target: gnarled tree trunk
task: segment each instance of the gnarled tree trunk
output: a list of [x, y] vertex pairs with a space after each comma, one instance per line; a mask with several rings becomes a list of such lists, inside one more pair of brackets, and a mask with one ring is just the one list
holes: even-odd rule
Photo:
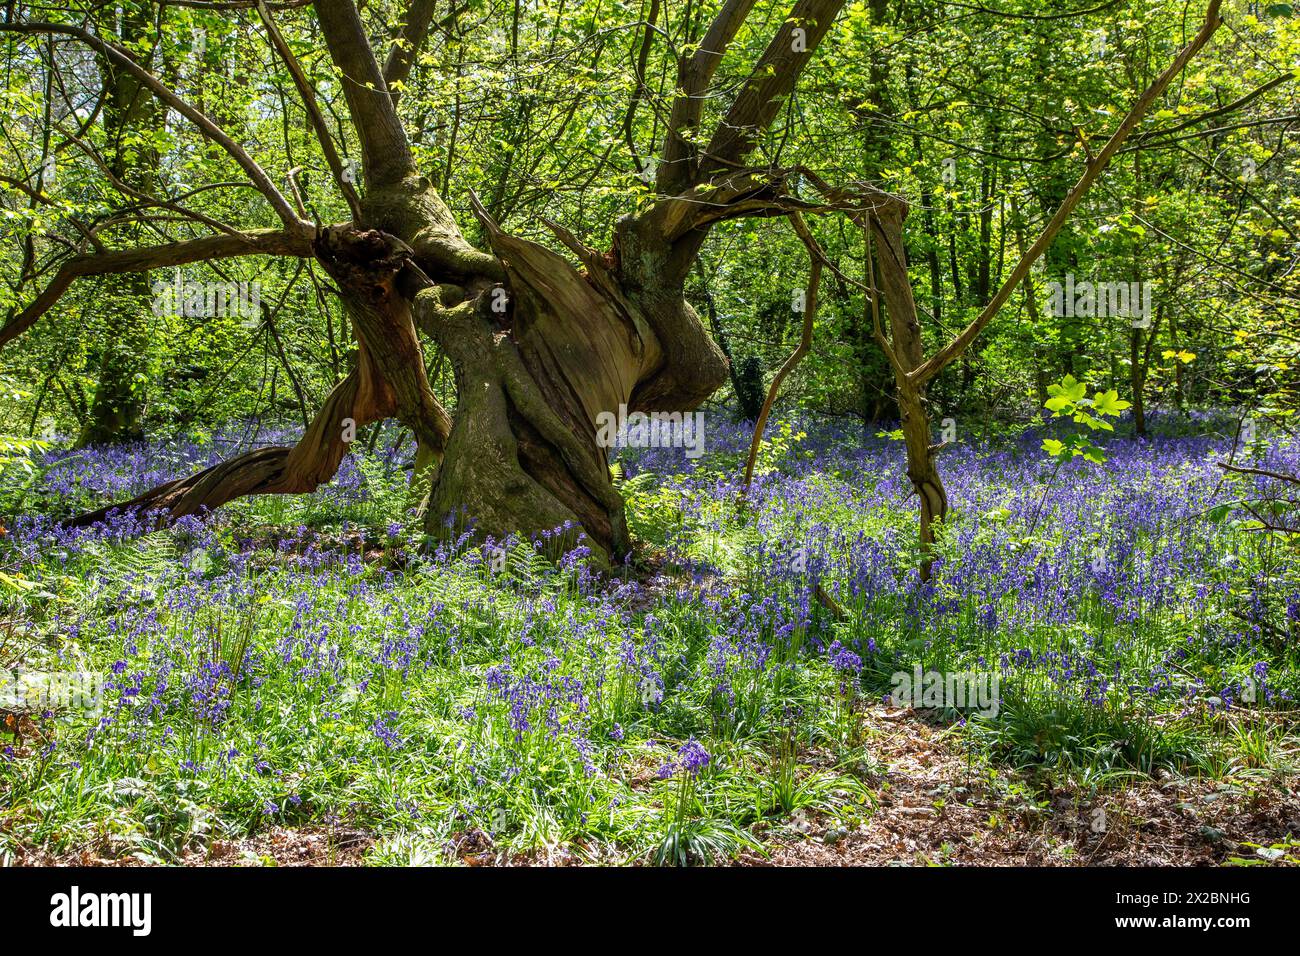
[[[688, 412], [726, 381], [727, 362], [685, 298], [685, 279], [712, 224], [734, 216], [781, 215], [789, 200], [780, 170], [746, 169], [742, 161], [771, 122], [842, 4], [842, 0], [798, 0], [704, 151], [695, 140], [712, 74], [752, 7], [752, 0], [728, 0], [697, 49], [680, 63], [680, 84], [657, 181], [658, 200], [642, 213], [619, 221], [608, 253], [588, 249], [558, 226], [552, 227], [581, 267], [540, 245], [506, 234], [479, 208], [492, 251], [471, 248], [432, 183], [418, 172], [388, 84], [405, 76], [428, 26], [429, 0], [413, 0], [397, 55], [381, 71], [354, 4], [342, 0], [313, 7], [338, 74], [361, 148], [365, 195], [347, 178], [310, 84], [265, 6], [258, 7], [269, 37], [298, 87], [334, 178], [353, 211], [353, 222], [319, 229], [306, 222], [253, 159], [208, 119], [167, 89], [129, 54], [78, 28], [52, 24], [0, 26], [20, 33], [60, 33], [81, 39], [207, 133], [242, 166], [285, 224], [283, 233], [211, 237], [145, 250], [74, 257], [35, 303], [0, 330], [0, 345], [30, 326], [78, 275], [138, 272], [161, 265], [249, 254], [312, 255], [335, 281], [357, 336], [357, 365], [330, 395], [296, 446], [256, 450], [116, 506], [169, 518], [213, 508], [246, 494], [307, 493], [331, 478], [345, 453], [348, 429], [391, 416], [405, 422], [419, 438], [418, 467], [430, 475], [426, 524], [433, 533], [468, 518], [483, 535], [535, 534], [567, 524], [601, 559], [622, 560], [631, 551], [626, 519], [596, 432], [601, 413]], [[435, 399], [426, 380], [420, 335], [431, 337], [454, 366], [457, 396], [454, 421]], [[107, 516], [109, 508], [73, 519], [83, 525]]]

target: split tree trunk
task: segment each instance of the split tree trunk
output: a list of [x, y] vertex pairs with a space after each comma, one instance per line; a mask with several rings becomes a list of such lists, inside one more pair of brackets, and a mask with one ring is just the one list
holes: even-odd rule
[[410, 303], [396, 287], [398, 274], [406, 265], [408, 252], [378, 232], [344, 228], [323, 230], [314, 245], [315, 256], [338, 285], [357, 334], [358, 355], [355, 369], [334, 388], [299, 442], [291, 448], [271, 447], [247, 452], [197, 474], [159, 486], [131, 500], [78, 516], [68, 524], [81, 527], [104, 519], [113, 511], [155, 512], [160, 521], [210, 510], [247, 495], [309, 493], [334, 477], [355, 428], [390, 417], [397, 417], [413, 429], [425, 457], [441, 455], [451, 423], [434, 399], [424, 373], [423, 353], [413, 325]]
[[[381, 70], [355, 3], [334, 0], [312, 6], [343, 91], [361, 153], [365, 196], [351, 183], [309, 79], [263, 3], [257, 12], [297, 88], [334, 180], [354, 216], [348, 224], [318, 230], [294, 208], [255, 159], [216, 124], [149, 73], [130, 53], [68, 24], [3, 23], [0, 32], [72, 36], [129, 73], [231, 155], [280, 220], [283, 230], [207, 237], [145, 249], [72, 256], [34, 302], [0, 328], [0, 346], [32, 325], [80, 275], [146, 271], [166, 264], [270, 253], [315, 256], [335, 281], [357, 335], [358, 365], [332, 393], [296, 447], [255, 451], [140, 496], [126, 507], [184, 515], [249, 494], [311, 491], [333, 475], [344, 453], [348, 426], [396, 416], [418, 436], [417, 466], [438, 472], [428, 500], [428, 527], [437, 531], [468, 513], [483, 534], [535, 534], [568, 522], [585, 533], [598, 556], [620, 561], [629, 549], [623, 507], [596, 439], [596, 415], [621, 409], [686, 413], [725, 382], [728, 364], [684, 296], [684, 282], [713, 223], [743, 216], [779, 216], [810, 207], [787, 189], [787, 171], [743, 164], [777, 116], [842, 5], [842, 0], [796, 0], [703, 149], [699, 131], [714, 71], [750, 13], [753, 0], [726, 0], [698, 46], [679, 60], [678, 81], [650, 208], [618, 221], [613, 249], [602, 256], [553, 226], [583, 271], [543, 247], [506, 235], [478, 209], [493, 247], [489, 256], [466, 243], [441, 197], [419, 172], [389, 84], [404, 78], [412, 58], [398, 54]], [[888, 300], [893, 346], [877, 331], [895, 370], [910, 478], [921, 499], [921, 546], [927, 551], [948, 508], [930, 440], [925, 384], [963, 352], [1021, 282], [1145, 112], [1219, 26], [1219, 0], [1211, 0], [1203, 28], [1135, 105], [999, 291], [971, 324], [930, 358], [924, 357], [902, 239], [906, 204], [877, 194], [867, 214], [880, 251], [881, 284]], [[452, 362], [459, 390], [455, 425], [430, 391], [418, 330], [433, 337]], [[414, 0], [403, 32], [418, 35], [427, 29], [429, 0]]]

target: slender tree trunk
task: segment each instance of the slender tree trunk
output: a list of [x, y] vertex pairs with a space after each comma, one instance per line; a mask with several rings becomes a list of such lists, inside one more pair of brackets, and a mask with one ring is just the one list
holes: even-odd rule
[[932, 570], [931, 548], [935, 541], [936, 528], [946, 517], [948, 509], [947, 495], [937, 468], [925, 385], [909, 378], [908, 374], [921, 365], [925, 359], [920, 325], [917, 319], [903, 239], [903, 230], [907, 207], [903, 201], [891, 197], [881, 201], [871, 215], [871, 230], [876, 246], [880, 289], [887, 305], [901, 428], [904, 436], [908, 477], [919, 500], [919, 540], [923, 555], [920, 570], [922, 580], [929, 580]]
[[1135, 434], [1142, 437], [1147, 434], [1144, 396], [1145, 376], [1142, 359], [1143, 353], [1143, 341], [1141, 328], [1133, 327], [1130, 331], [1130, 386], [1132, 394], [1132, 402]]
[[[151, 339], [153, 334], [149, 272], [138, 272], [101, 279], [102, 331], [98, 349], [97, 384], [78, 441], [79, 445], [140, 439], [143, 435], [141, 418], [145, 403]], [[159, 160], [156, 150], [136, 140], [155, 131], [166, 116], [154, 97], [135, 76], [100, 59], [100, 73], [107, 95], [104, 110], [104, 128], [109, 147], [108, 161], [112, 173], [124, 186], [146, 194], [152, 191]], [[120, 42], [133, 44], [150, 36], [152, 24], [145, 4], [122, 12]]]

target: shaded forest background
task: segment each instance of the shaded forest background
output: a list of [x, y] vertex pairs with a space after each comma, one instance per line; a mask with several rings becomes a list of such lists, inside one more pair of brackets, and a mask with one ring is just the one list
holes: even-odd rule
[[[1066, 373], [1129, 399], [1138, 431], [1149, 409], [1238, 408], [1278, 419], [1292, 403], [1297, 345], [1297, 58], [1300, 18], [1288, 4], [1228, 4], [1220, 33], [1148, 116], [1003, 313], [930, 389], [934, 421], [952, 415], [964, 430], [1031, 417]], [[846, 6], [760, 145], [761, 162], [788, 169], [805, 167], [830, 184], [872, 183], [911, 202], [907, 255], [928, 341], [937, 346], [977, 315], [1131, 103], [1195, 31], [1204, 10], [1179, 2], [965, 4], [875, 0]], [[691, 49], [714, 12], [698, 2], [479, 2], [435, 5], [429, 37], [407, 79], [395, 87], [419, 165], [458, 215], [472, 244], [487, 245], [467, 207], [471, 189], [504, 230], [558, 248], [548, 217], [597, 250], [609, 247], [613, 223], [653, 201], [653, 161], [673, 95], [678, 55]], [[111, 441], [205, 429], [248, 418], [302, 425], [350, 366], [349, 322], [314, 261], [251, 258], [80, 281], [36, 328], [3, 348], [1, 414], [11, 437]], [[52, 266], [88, 233], [110, 247], [202, 236], [213, 220], [250, 228], [274, 225], [221, 150], [86, 49], [47, 37], [33, 42], [5, 36], [3, 44], [3, 211], [0, 307], [11, 319], [49, 279]], [[310, 215], [321, 223], [348, 219], [347, 207], [331, 183], [308, 119], [254, 12], [202, 5], [121, 3], [68, 11], [121, 42], [258, 156], [278, 184], [293, 178]], [[711, 400], [752, 419], [766, 382], [797, 341], [808, 254], [795, 232], [763, 219], [724, 222], [711, 232], [686, 289], [731, 363], [730, 383]], [[844, 217], [819, 217], [810, 226], [836, 269], [823, 282], [812, 351], [785, 385], [781, 401], [860, 421], [870, 433], [895, 418], [889, 365], [873, 340], [863, 293], [845, 277], [863, 277], [863, 233]], [[1153, 309], [1146, 329], [1119, 317], [1053, 315], [1047, 287], [1069, 275], [1078, 281], [1150, 283]], [[257, 314], [195, 315], [157, 307], [164, 288], [185, 282], [258, 284]], [[744, 81], [786, 6], [759, 4], [714, 77], [719, 104]], [[325, 54], [311, 18], [282, 12], [300, 59], [314, 72]], [[400, 24], [404, 5], [372, 1], [361, 8], [379, 49]], [[450, 408], [457, 403], [447, 358], [431, 348], [425, 358], [435, 395]], [[343, 111], [338, 85], [317, 86], [327, 117]], [[345, 162], [357, 151], [341, 122], [333, 127]]]

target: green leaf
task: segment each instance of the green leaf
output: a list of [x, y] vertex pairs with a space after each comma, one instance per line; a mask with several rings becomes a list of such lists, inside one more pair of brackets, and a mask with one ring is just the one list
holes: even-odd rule
[[1061, 381], [1060, 385], [1062, 394], [1068, 396], [1071, 401], [1077, 402], [1085, 397], [1087, 391], [1086, 387], [1083, 383], [1079, 382], [1071, 375], [1067, 374]]
[[1118, 416], [1122, 410], [1131, 407], [1131, 403], [1120, 399], [1116, 390], [1112, 389], [1103, 393], [1099, 392], [1094, 396], [1093, 405], [1095, 412], [1100, 415]]
[[39, 587], [39, 583], [26, 580], [21, 577], [12, 576], [4, 572], [0, 572], [0, 584], [2, 584], [7, 588], [20, 593], [24, 593], [29, 592]]
[[1207, 512], [1207, 519], [1211, 522], [1217, 524], [1222, 524], [1233, 511], [1236, 507], [1235, 503], [1229, 502], [1214, 507]]

